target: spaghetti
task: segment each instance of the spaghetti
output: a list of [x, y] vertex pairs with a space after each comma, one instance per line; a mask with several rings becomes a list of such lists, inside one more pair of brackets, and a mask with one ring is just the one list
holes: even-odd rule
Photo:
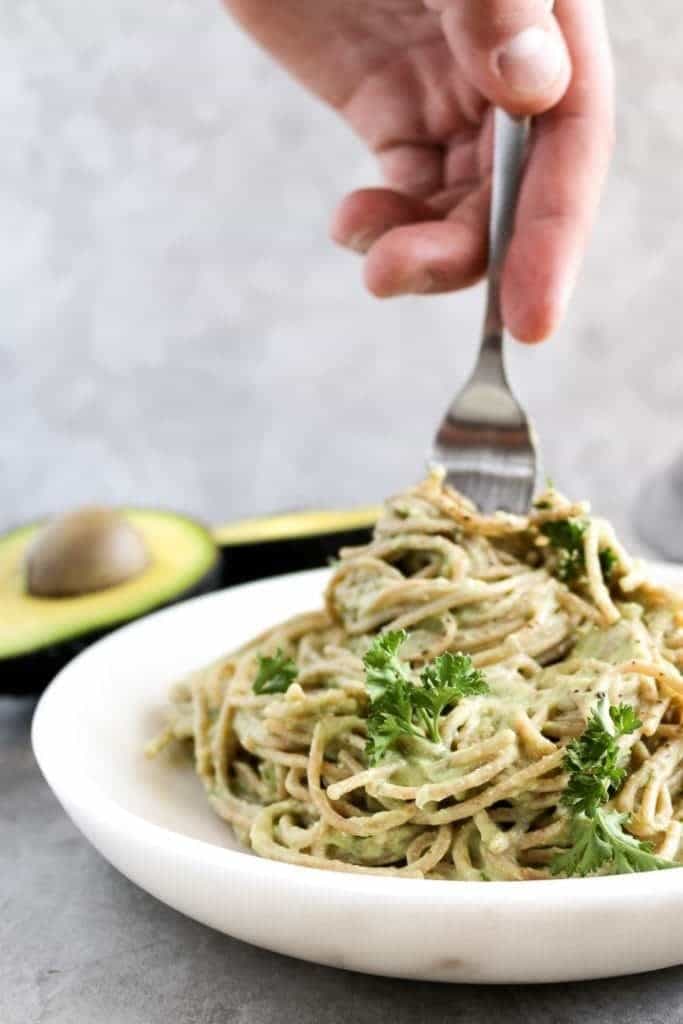
[[[285, 862], [343, 871], [460, 880], [508, 880], [550, 878], [552, 860], [568, 846], [568, 810], [561, 798], [567, 785], [566, 750], [582, 734], [600, 699], [633, 707], [638, 727], [618, 741], [624, 778], [609, 807], [623, 813], [629, 835], [647, 842], [659, 857], [678, 859], [683, 815], [683, 602], [676, 594], [650, 584], [606, 523], [549, 489], [526, 516], [482, 515], [435, 472], [419, 486], [388, 502], [369, 545], [342, 550], [326, 591], [324, 610], [294, 617], [175, 686], [171, 696], [168, 729], [147, 748], [151, 755], [175, 740], [188, 744], [210, 805], [257, 854]], [[486, 691], [464, 696], [438, 718], [438, 738], [406, 734], [378, 760], [367, 757], [370, 701], [363, 658], [376, 638], [396, 629], [406, 631], [399, 655], [407, 676], [419, 687], [421, 670], [447, 652], [462, 652], [486, 678]], [[277, 688], [255, 686], [265, 665], [279, 660], [290, 672]]]

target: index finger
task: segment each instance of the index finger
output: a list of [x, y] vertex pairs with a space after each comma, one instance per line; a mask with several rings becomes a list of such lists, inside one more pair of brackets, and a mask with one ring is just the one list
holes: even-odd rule
[[504, 319], [512, 333], [522, 341], [537, 341], [549, 336], [561, 318], [573, 287], [606, 176], [613, 144], [613, 73], [603, 5], [595, 0], [557, 0], [555, 10], [572, 58], [573, 72], [570, 86], [558, 105], [534, 121], [531, 146], [518, 203], [514, 231], [504, 269], [502, 295]]

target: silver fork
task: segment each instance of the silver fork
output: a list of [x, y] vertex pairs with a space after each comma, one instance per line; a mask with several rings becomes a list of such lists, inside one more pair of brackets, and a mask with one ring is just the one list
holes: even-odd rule
[[528, 121], [515, 121], [498, 108], [494, 114], [494, 147], [491, 208], [489, 228], [489, 259], [486, 314], [478, 359], [470, 378], [452, 403], [440, 425], [433, 444], [431, 461], [446, 468], [446, 482], [471, 499], [483, 512], [490, 513], [498, 509], [521, 514], [528, 511], [535, 490], [538, 464], [535, 434], [529, 419], [510, 388], [504, 358], [504, 326], [501, 313], [500, 292], [502, 265], [511, 235], [528, 129]]

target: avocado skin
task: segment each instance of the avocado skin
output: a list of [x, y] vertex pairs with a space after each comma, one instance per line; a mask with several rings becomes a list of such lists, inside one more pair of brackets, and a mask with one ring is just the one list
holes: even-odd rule
[[[73, 658], [87, 647], [120, 627], [145, 616], [136, 615], [129, 619], [121, 620], [108, 628], [94, 630], [68, 640], [63, 640], [31, 652], [0, 660], [0, 694], [16, 696], [36, 695], [41, 693], [58, 672]], [[221, 559], [217, 558], [209, 570], [192, 586], [170, 600], [150, 609], [147, 615], [185, 600], [211, 592], [220, 586], [222, 572]]]
[[266, 577], [326, 566], [333, 559], [337, 557], [340, 548], [368, 543], [372, 537], [372, 528], [366, 527], [344, 531], [333, 531], [320, 534], [231, 545], [221, 546], [222, 566], [221, 585], [225, 587]]

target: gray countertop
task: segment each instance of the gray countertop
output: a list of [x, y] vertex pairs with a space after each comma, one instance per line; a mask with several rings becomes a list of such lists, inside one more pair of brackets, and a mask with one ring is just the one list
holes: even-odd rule
[[589, 1021], [593, 1024], [670, 1024], [683, 1020], [683, 967], [629, 978], [551, 986], [453, 986], [399, 981], [354, 974], [300, 962], [239, 943], [181, 916], [135, 887], [100, 857], [69, 821], [43, 781], [29, 748], [29, 731], [34, 701], [0, 698], [0, 910], [0, 1023], [7, 1024], [266, 1024], [336, 1024], [340, 1022], [410, 1024], [447, 1022], [525, 1024], [560, 1024]]

